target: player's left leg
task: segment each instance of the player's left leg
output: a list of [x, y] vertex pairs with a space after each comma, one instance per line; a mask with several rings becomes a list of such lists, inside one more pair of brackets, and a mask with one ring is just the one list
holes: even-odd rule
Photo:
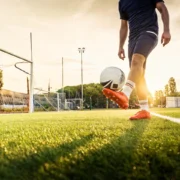
[[[145, 60], [144, 66], [144, 70], [143, 75], [137, 83], [136, 81], [136, 90], [139, 102], [140, 108], [141, 110], [137, 113], [134, 116], [130, 117], [130, 120], [148, 119], [152, 118], [151, 117], [149, 110], [148, 99], [148, 90], [146, 82], [145, 77], [146, 61]], [[135, 49], [134, 51], [137, 53], [139, 53], [143, 54], [147, 61], [147, 59], [148, 55], [150, 54], [152, 50], [156, 47], [158, 38], [157, 39], [157, 35], [153, 33], [146, 32], [142, 34], [139, 39]]]

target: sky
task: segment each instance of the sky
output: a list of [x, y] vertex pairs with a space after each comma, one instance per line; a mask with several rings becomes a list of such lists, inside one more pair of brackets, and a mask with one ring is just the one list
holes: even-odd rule
[[[120, 22], [118, 10], [118, 0], [112, 0], [60, 0], [0, 0], [0, 20], [1, 24], [0, 29], [0, 48], [4, 49], [23, 57], [30, 59], [30, 32], [32, 32], [33, 42], [34, 81], [34, 87], [47, 90], [49, 81], [52, 87], [51, 91], [55, 91], [62, 87], [62, 57], [64, 60], [64, 82], [63, 86], [81, 84], [81, 58], [77, 48], [81, 47], [85, 47], [86, 49], [83, 55], [83, 83], [99, 83], [100, 74], [105, 67], [114, 66], [121, 68], [128, 76], [129, 66], [127, 57], [124, 61], [120, 60], [117, 55], [118, 51]], [[158, 45], [148, 58], [147, 63], [146, 77], [149, 89], [152, 94], [157, 90], [164, 90], [164, 86], [167, 84], [170, 77], [174, 77], [177, 83], [177, 87], [180, 92], [180, 57], [178, 47], [180, 47], [180, 36], [179, 32], [180, 24], [180, 13], [177, 8], [180, 4], [179, 0], [166, 0], [165, 2], [168, 8], [170, 15], [170, 23], [172, 39], [168, 46], [162, 47], [159, 40]], [[3, 70], [4, 80], [4, 89], [8, 89], [21, 92], [27, 92], [26, 80], [27, 75], [13, 67], [14, 64], [20, 60], [0, 52], [0, 66]], [[30, 64], [20, 65], [18, 66], [29, 72], [30, 68]], [[161, 18], [158, 13], [159, 18], [160, 32], [159, 37], [161, 36], [163, 28]], [[127, 53], [127, 41], [124, 48]]]

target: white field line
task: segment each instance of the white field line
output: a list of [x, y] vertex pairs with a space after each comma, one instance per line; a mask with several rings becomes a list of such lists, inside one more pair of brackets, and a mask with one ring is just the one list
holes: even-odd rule
[[167, 116], [162, 115], [155, 113], [151, 112], [152, 115], [159, 117], [163, 119], [165, 119], [173, 122], [180, 123], [180, 118], [175, 118]]

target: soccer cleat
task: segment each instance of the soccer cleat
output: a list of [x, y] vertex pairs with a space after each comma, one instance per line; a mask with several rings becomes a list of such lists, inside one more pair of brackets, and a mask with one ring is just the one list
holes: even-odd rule
[[129, 105], [127, 96], [122, 92], [119, 92], [113, 91], [107, 88], [104, 88], [102, 91], [105, 96], [109, 99], [115, 102], [119, 107], [123, 109], [127, 109]]
[[135, 120], [146, 119], [150, 119], [151, 117], [151, 116], [150, 112], [149, 112], [145, 110], [142, 110], [138, 112], [134, 115], [129, 118], [131, 120]]

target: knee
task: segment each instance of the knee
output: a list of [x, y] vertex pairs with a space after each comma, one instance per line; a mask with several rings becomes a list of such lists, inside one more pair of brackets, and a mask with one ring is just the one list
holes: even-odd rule
[[138, 54], [134, 54], [132, 58], [131, 67], [134, 68], [143, 68], [144, 62], [145, 64], [145, 57], [142, 55]]

